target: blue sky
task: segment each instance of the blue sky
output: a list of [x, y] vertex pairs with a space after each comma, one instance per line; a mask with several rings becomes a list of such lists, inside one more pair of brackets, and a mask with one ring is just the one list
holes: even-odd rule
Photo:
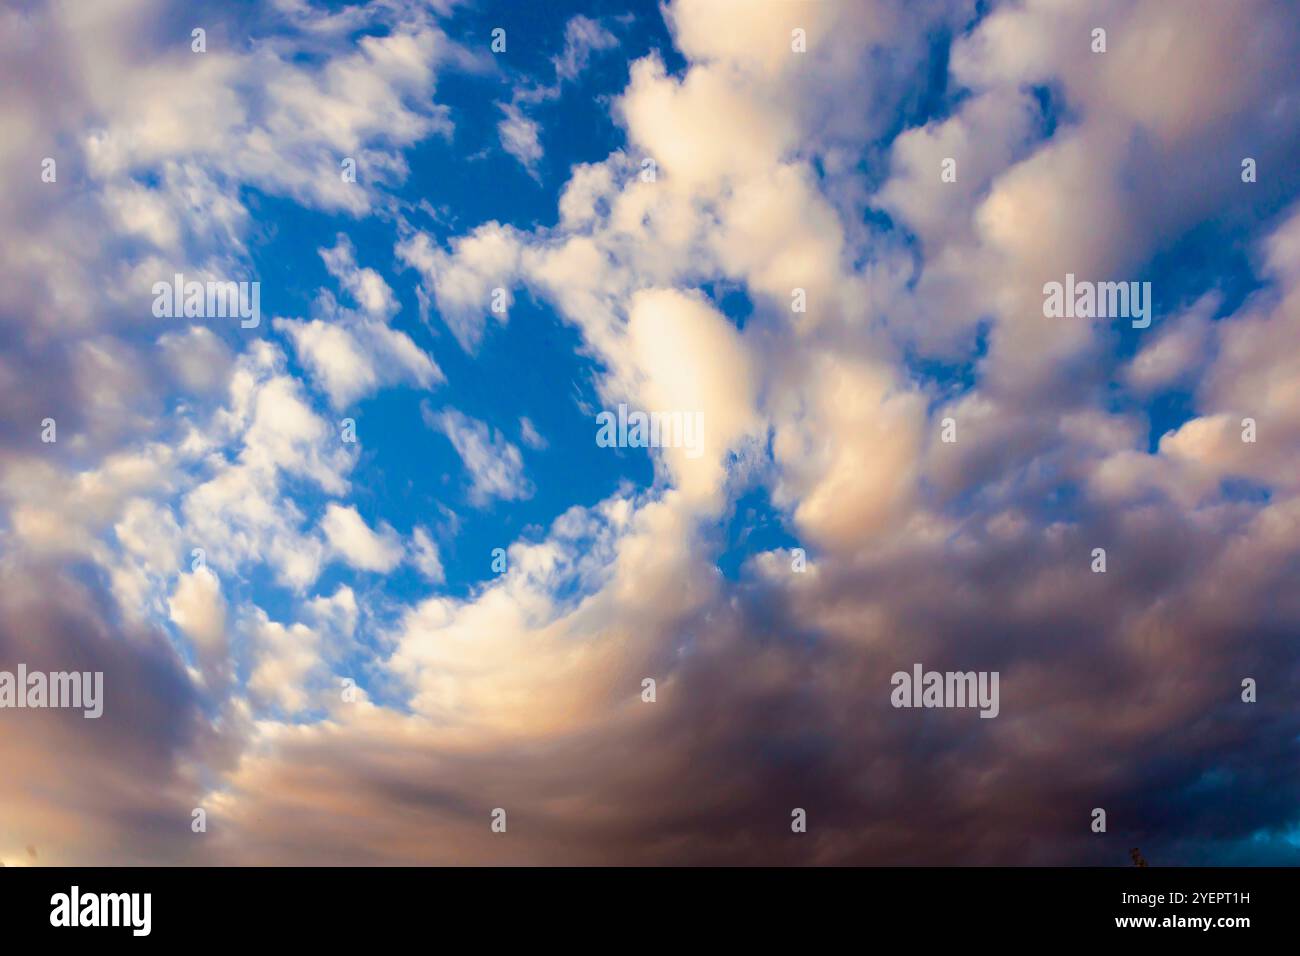
[[[592, 386], [599, 364], [581, 353], [581, 340], [546, 303], [524, 294], [512, 308], [510, 334], [489, 335], [476, 355], [466, 355], [436, 320], [422, 322], [411, 273], [393, 255], [394, 223], [386, 217], [367, 220], [316, 212], [250, 188], [246, 195], [264, 230], [250, 250], [251, 273], [262, 278], [267, 313], [286, 316], [309, 315], [317, 290], [331, 284], [317, 249], [337, 233], [345, 233], [365, 256], [362, 265], [380, 270], [391, 281], [403, 309], [393, 324], [436, 358], [448, 380], [433, 396], [413, 389], [393, 389], [361, 400], [348, 410], [366, 439], [352, 479], [358, 492], [352, 501], [368, 523], [384, 520], [405, 533], [432, 515], [439, 516], [445, 580], [438, 591], [462, 597], [492, 576], [492, 553], [522, 536], [536, 538], [567, 507], [594, 505], [627, 482], [648, 486], [654, 478], [646, 451], [630, 448], [611, 455], [594, 446], [591, 408], [599, 407]], [[455, 132], [414, 146], [405, 157], [411, 172], [394, 197], [412, 206], [427, 202], [429, 210], [407, 209], [403, 218], [443, 242], [481, 222], [494, 221], [524, 229], [555, 225], [557, 197], [573, 164], [599, 161], [624, 143], [607, 105], [626, 85], [629, 60], [654, 50], [673, 51], [656, 6], [605, 11], [562, 4], [542, 12], [526, 7], [458, 10], [447, 22], [448, 35], [470, 47], [489, 44], [492, 29], [502, 27], [509, 37], [530, 38], [505, 65], [487, 75], [484, 69], [451, 75], [440, 86], [438, 99], [456, 118]], [[534, 493], [522, 500], [470, 504], [459, 458], [449, 440], [418, 424], [423, 400], [438, 408], [450, 405], [504, 430], [505, 438], [523, 449]], [[603, 15], [621, 40], [618, 52], [596, 50], [580, 76], [561, 85], [558, 97], [532, 111], [542, 127], [545, 157], [533, 174], [500, 147], [498, 102], [508, 101], [514, 89], [557, 83], [555, 60], [565, 53], [565, 33], [556, 27], [574, 17]], [[322, 593], [341, 585], [390, 594], [395, 602], [428, 594], [429, 584], [408, 568], [380, 577], [335, 566], [318, 579]], [[295, 595], [265, 579], [247, 580], [249, 599], [266, 609], [291, 610]], [[530, 448], [520, 440], [520, 417], [528, 417], [545, 437], [546, 447]], [[297, 502], [319, 514], [328, 499], [305, 488]]]

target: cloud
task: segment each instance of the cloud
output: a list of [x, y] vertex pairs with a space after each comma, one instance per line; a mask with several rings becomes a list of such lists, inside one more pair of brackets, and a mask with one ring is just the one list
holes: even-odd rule
[[176, 588], [169, 602], [170, 618], [192, 641], [206, 674], [214, 680], [227, 678], [229, 646], [227, 631], [227, 609], [216, 575], [207, 568], [199, 568], [191, 573], [180, 575]]
[[454, 409], [447, 409], [436, 413], [425, 404], [422, 408], [422, 417], [428, 427], [445, 435], [451, 442], [471, 476], [470, 501], [478, 507], [486, 506], [494, 497], [504, 500], [520, 500], [530, 498], [534, 491], [532, 483], [524, 476], [522, 456], [518, 448], [505, 439], [501, 432]]
[[754, 406], [758, 382], [745, 342], [729, 322], [699, 296], [684, 295], [674, 290], [639, 290], [629, 304], [627, 366], [624, 372], [638, 407], [646, 411], [674, 412], [700, 416], [703, 426], [700, 456], [684, 446], [662, 449], [663, 458], [672, 473], [675, 485], [689, 495], [707, 498], [719, 492], [726, 475], [725, 457], [748, 437], [757, 438], [762, 428]]
[[336, 428], [311, 409], [297, 380], [285, 374], [283, 355], [271, 345], [263, 344], [246, 351], [232, 377], [228, 405], [215, 414], [208, 432], [233, 450], [229, 458], [217, 455], [210, 458], [212, 475], [186, 492], [180, 504], [188, 539], [206, 550], [208, 559], [218, 570], [256, 563], [270, 564], [280, 582], [302, 589], [314, 581], [320, 569], [324, 545], [301, 531], [306, 516], [285, 492], [281, 482], [287, 478], [304, 480], [328, 494], [346, 493], [352, 459]]
[[498, 123], [498, 135], [504, 150], [520, 162], [533, 178], [540, 183], [538, 165], [544, 152], [540, 142], [540, 124], [524, 110], [539, 103], [559, 99], [566, 83], [575, 82], [587, 68], [593, 53], [613, 48], [618, 45], [618, 39], [598, 21], [578, 14], [566, 23], [564, 49], [560, 55], [551, 59], [555, 69], [554, 84], [526, 83], [515, 87], [510, 102], [496, 104], [506, 117]]
[[301, 623], [286, 625], [270, 620], [259, 608], [249, 626], [249, 638], [255, 649], [256, 665], [248, 680], [248, 691], [258, 702], [287, 714], [297, 714], [311, 707], [317, 701], [311, 686], [323, 683], [325, 672], [321, 661], [319, 635], [312, 629]]
[[[572, 169], [548, 226], [444, 217], [434, 236], [386, 189], [404, 178], [411, 145], [448, 132], [454, 117], [434, 100], [438, 70], [466, 64], [425, 5], [278, 6], [284, 33], [196, 58], [142, 28], [162, 7], [56, 7], [6, 19], [4, 59], [24, 95], [1, 107], [0, 167], [26, 182], [32, 154], [60, 149], [63, 191], [9, 190], [0, 200], [3, 223], [40, 222], [39, 235], [10, 229], [0, 313], [15, 318], [0, 365], [0, 504], [0, 661], [104, 667], [110, 706], [92, 731], [32, 711], [0, 739], [12, 847], [40, 845], [42, 862], [1114, 864], [1135, 844], [1160, 862], [1296, 862], [1296, 675], [1283, 666], [1298, 626], [1300, 230], [1294, 172], [1297, 28], [1284, 3], [1253, 2], [1229, 16], [1219, 5], [1016, 3], [757, 4], [740, 21], [713, 2], [678, 0], [664, 10], [676, 55], [643, 56], [611, 101], [623, 147]], [[397, 286], [343, 237], [320, 251], [331, 280], [306, 318], [283, 318], [247, 339], [234, 330], [139, 327], [133, 290], [182, 261], [222, 276], [253, 265], [262, 236], [249, 188], [314, 209], [394, 224], [396, 260], [413, 270], [423, 317], [437, 311], [470, 362], [488, 330], [521, 345], [507, 313], [520, 286], [569, 326], [598, 401], [704, 412], [707, 454], [651, 449], [655, 477], [535, 520], [512, 542], [501, 574], [464, 577], [448, 528], [389, 515], [382, 428], [362, 459], [330, 414], [399, 381], [430, 389], [443, 375], [398, 323]], [[474, 507], [533, 497], [520, 450], [493, 423], [423, 402], [421, 416], [462, 458]], [[1152, 330], [1043, 320], [1041, 286], [1064, 275], [1160, 281]], [[1000, 717], [890, 707], [890, 674], [914, 665], [1001, 674]], [[554, 64], [561, 80], [607, 41], [581, 26]], [[1249, 267], [1181, 253], [1207, 236], [1211, 246], [1246, 251]], [[188, 811], [202, 804], [218, 825], [201, 847], [189, 838]], [[1188, 405], [1150, 451], [1167, 391]], [[1272, 179], [1246, 185], [1236, 171], [1247, 148]], [[1107, 807], [1113, 830], [1103, 840], [1087, 828], [1089, 806]], [[333, 575], [385, 574], [315, 593], [323, 566]], [[485, 826], [494, 806], [510, 812], [509, 847]], [[1110, 30], [1105, 61], [1086, 49], [1097, 16]], [[58, 417], [59, 444], [40, 447], [32, 422]], [[548, 415], [549, 460], [565, 452], [563, 422]], [[791, 808], [809, 810], [807, 838], [789, 839]], [[337, 176], [342, 149], [358, 157], [358, 184]], [[759, 526], [788, 541], [739, 548]], [[520, 443], [543, 444], [530, 419], [519, 419]], [[1241, 702], [1243, 678], [1261, 682], [1258, 703]], [[957, 182], [940, 181], [938, 162], [957, 157]], [[193, 548], [204, 548], [208, 569], [185, 569]], [[1172, 67], [1150, 49], [1192, 51]], [[347, 497], [364, 481], [367, 519]]]
[[0, 796], [7, 808], [7, 832], [0, 845], [0, 858], [12, 863], [26, 844], [37, 845], [44, 865], [183, 863], [200, 849], [180, 834], [187, 833], [190, 808], [198, 805], [202, 789], [193, 772], [197, 762], [210, 758], [213, 768], [222, 765], [202, 716], [201, 702], [164, 632], [155, 627], [123, 622], [115, 627], [112, 602], [50, 563], [17, 562], [10, 555], [4, 561], [5, 588], [0, 589], [0, 669], [13, 672], [20, 661], [33, 671], [99, 671], [103, 673], [103, 716], [89, 721], [76, 711], [42, 709], [1, 711], [0, 757], [11, 771], [0, 780]]
[[[411, 716], [369, 706], [346, 711], [311, 734], [280, 737], [274, 753], [244, 763], [231, 781], [238, 797], [224, 822], [241, 834], [242, 862], [266, 860], [266, 838], [279, 831], [302, 862], [505, 860], [479, 832], [491, 806], [505, 806], [520, 835], [509, 856], [517, 862], [878, 862], [910, 857], [921, 864], [979, 858], [1017, 864], [1109, 859], [1068, 796], [1087, 792], [1124, 822], [1125, 850], [1135, 835], [1177, 857], [1213, 852], [1170, 821], [1168, 804], [1191, 809], [1206, 766], [1224, 767], [1227, 781], [1211, 801], [1234, 800], [1262, 785], [1295, 786], [1290, 769], [1254, 765], [1241, 753], [1252, 732], [1229, 717], [1241, 705], [1199, 664], [1171, 652], [1188, 634], [1227, 654], [1252, 623], [1224, 624], [1284, 584], [1276, 575], [1206, 619], [1223, 594], [1195, 596], [1207, 573], [1224, 574], [1220, 561], [1257, 560], [1264, 554], [1211, 556], [1219, 530], [1185, 525], [1172, 513], [1124, 530], [1111, 547], [1144, 570], [1113, 582], [1086, 570], [1090, 528], [993, 542], [978, 529], [910, 524], [853, 560], [830, 562], [811, 578], [789, 573], [788, 555], [760, 555], [737, 602], [721, 602], [721, 581], [703, 572], [688, 523], [670, 500], [611, 499], [592, 512], [566, 515], [541, 544], [511, 548], [510, 573], [470, 601], [429, 598], [402, 619], [390, 668], [413, 687]], [[967, 712], [933, 711], [932, 744], [921, 757], [901, 746], [918, 732], [914, 715], [888, 707], [889, 674], [915, 660], [1002, 671], [1004, 709], [994, 727]], [[337, 793], [347, 793], [350, 811], [383, 823], [343, 851], [323, 845], [313, 821], [338, 811]], [[1164, 730], [1208, 711], [1219, 715], [1220, 733], [1169, 742]], [[1285, 825], [1289, 809], [1254, 804], [1236, 834]], [[325, 768], [355, 787], [292, 788], [291, 781], [306, 767]], [[782, 840], [792, 806], [806, 806], [815, 826], [807, 843]], [[382, 813], [394, 775], [403, 782], [409, 813], [401, 823]], [[1147, 591], [1155, 582], [1187, 599], [1176, 607], [1152, 608]], [[641, 701], [641, 679], [657, 678], [657, 702]], [[296, 792], [292, 809], [261, 795]], [[630, 745], [644, 756], [632, 769], [620, 756]], [[1147, 748], [1159, 742], [1162, 765], [1153, 773]], [[953, 822], [940, 836], [931, 831], [935, 814]], [[1103, 592], [1108, 635], [1096, 634]], [[582, 580], [579, 600], [556, 598]], [[1137, 711], [1122, 704], [1137, 693], [1145, 702]], [[382, 770], [367, 754], [389, 753]], [[1221, 579], [1235, 588], [1245, 573]]]
[[521, 417], [519, 421], [520, 425], [521, 439], [526, 445], [535, 450], [543, 450], [548, 447], [548, 441], [537, 431], [536, 427], [528, 417]]
[[618, 39], [598, 21], [582, 15], [578, 15], [571, 18], [565, 25], [565, 44], [563, 52], [554, 59], [557, 81], [575, 81], [586, 69], [594, 52], [612, 49], [618, 45]]
[[1182, 314], [1170, 318], [1165, 330], [1134, 357], [1124, 373], [1127, 383], [1138, 393], [1148, 393], [1186, 383], [1190, 376], [1205, 359], [1211, 332], [1210, 320], [1222, 301], [1221, 294], [1208, 293]]
[[204, 394], [218, 393], [225, 389], [233, 360], [230, 348], [208, 329], [200, 326], [192, 326], [182, 332], [165, 333], [159, 337], [157, 344], [163, 355], [163, 360], [183, 387], [193, 392]]
[[516, 105], [503, 103], [499, 105], [505, 117], [498, 123], [498, 131], [502, 147], [535, 176], [535, 168], [543, 155], [543, 149], [539, 141], [540, 128], [537, 122], [525, 116]]
[[391, 526], [381, 525], [379, 532], [372, 531], [354, 508], [330, 503], [321, 521], [321, 529], [332, 551], [353, 567], [361, 570], [383, 572], [391, 571], [402, 559], [403, 551], [399, 538]]
[[440, 558], [438, 546], [426, 528], [418, 526], [413, 530], [411, 546], [412, 561], [423, 576], [432, 583], [441, 585], [445, 580], [445, 572]]
[[[519, 248], [511, 227], [492, 222], [478, 227], [472, 234], [453, 239], [450, 254], [435, 246], [426, 233], [416, 233], [400, 242], [395, 249], [398, 259], [418, 270], [422, 278], [422, 310], [427, 314], [431, 296], [444, 320], [464, 350], [472, 353], [478, 348], [489, 314], [504, 324], [513, 300], [510, 290], [518, 264]], [[494, 299], [498, 298], [503, 310], [494, 309]]]
[[317, 302], [325, 317], [308, 321], [276, 319], [273, 326], [288, 335], [296, 352], [336, 409], [344, 409], [386, 385], [408, 380], [426, 390], [446, 380], [439, 366], [405, 334], [387, 325], [399, 308], [392, 290], [374, 269], [357, 267], [353, 245], [341, 234], [333, 248], [319, 250], [329, 271], [360, 306], [357, 312], [339, 308], [327, 290]]

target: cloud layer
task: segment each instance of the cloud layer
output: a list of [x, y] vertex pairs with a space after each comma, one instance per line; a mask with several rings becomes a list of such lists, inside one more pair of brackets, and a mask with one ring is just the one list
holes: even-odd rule
[[[243, 19], [204, 7], [208, 52], [192, 52], [188, 18], [160, 0], [28, 5], [1, 14], [0, 172], [23, 187], [0, 196], [0, 669], [103, 670], [104, 719], [57, 711], [0, 711], [0, 862], [119, 863], [1124, 864], [1133, 845], [1154, 863], [1300, 863], [1300, 668], [1300, 172], [1299, 24], [1285, 2], [788, 3], [681, 0], [613, 22], [580, 17], [557, 29], [539, 62], [488, 52], [493, 9], [466, 30], [474, 5], [387, 2], [332, 11], [295, 1]], [[599, 407], [701, 413], [704, 453], [655, 447], [648, 472], [594, 497], [537, 469], [596, 428], [578, 402], [490, 416], [472, 370], [499, 350], [520, 352], [540, 311], [564, 331]], [[450, 213], [456, 195], [406, 193], [418, 149], [459, 154], [462, 116], [441, 95], [447, 77], [513, 87], [487, 96], [501, 149], [526, 166], [552, 214], [505, 222]], [[149, 316], [149, 285], [174, 275], [306, 285], [308, 306], [249, 329]], [[1045, 318], [1042, 287], [1069, 274], [1096, 281], [1152, 281], [1157, 319], [1140, 332], [1124, 321]], [[1000, 673], [1000, 714], [893, 708], [890, 676], [913, 667]], [[619, 147], [545, 179], [548, 108], [581, 91], [618, 134]], [[280, 203], [313, 218], [301, 277], [258, 253]], [[461, 511], [502, 528], [459, 583]], [[436, 507], [401, 508], [432, 461], [447, 471]], [[622, 55], [627, 73], [598, 100], [582, 83]], [[650, 20], [673, 49], [623, 50]], [[528, 502], [551, 512], [525, 527], [510, 512]], [[494, 808], [508, 811], [507, 834], [489, 829]]]

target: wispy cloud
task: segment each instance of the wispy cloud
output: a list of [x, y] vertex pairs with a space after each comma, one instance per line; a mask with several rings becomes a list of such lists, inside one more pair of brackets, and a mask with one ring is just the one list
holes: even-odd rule
[[455, 448], [471, 478], [470, 501], [481, 508], [495, 498], [509, 501], [531, 497], [535, 490], [524, 474], [522, 455], [517, 447], [509, 442], [500, 431], [455, 409], [445, 409], [435, 413], [426, 403], [421, 409], [424, 420], [428, 427], [445, 435]]

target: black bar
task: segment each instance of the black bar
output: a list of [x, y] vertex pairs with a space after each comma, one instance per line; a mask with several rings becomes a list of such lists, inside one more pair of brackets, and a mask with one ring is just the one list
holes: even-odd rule
[[[815, 951], [837, 939], [857, 945], [907, 932], [919, 942], [1011, 940], [1045, 943], [1095, 938], [1185, 942], [1193, 936], [1228, 944], [1262, 933], [1272, 939], [1296, 928], [1297, 871], [1291, 869], [1137, 868], [1105, 869], [1029, 868], [697, 869], [161, 868], [0, 868], [0, 932], [7, 943], [25, 939], [56, 943], [75, 933], [80, 941], [242, 943], [280, 939], [299, 945], [393, 942], [412, 936], [440, 949], [517, 939], [530, 946], [585, 940], [611, 947], [644, 943], [676, 946], [701, 937], [799, 945], [801, 951]], [[149, 935], [137, 936], [130, 923], [143, 927], [142, 912], [122, 909], [119, 927], [52, 926], [56, 893], [70, 897], [75, 885], [84, 910], [87, 894], [149, 894]], [[1165, 920], [1215, 920], [1209, 929]], [[1154, 920], [1154, 926], [1117, 925], [1123, 919]], [[1248, 924], [1227, 926], [1216, 921], [1244, 919]]]

